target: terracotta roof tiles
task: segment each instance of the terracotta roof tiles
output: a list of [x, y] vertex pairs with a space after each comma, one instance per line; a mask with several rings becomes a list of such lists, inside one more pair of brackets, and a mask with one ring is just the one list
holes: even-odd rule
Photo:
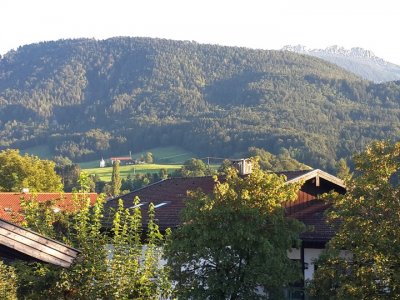
[[[35, 199], [40, 202], [55, 201], [55, 208], [57, 207], [63, 210], [65, 209], [69, 211], [73, 209], [72, 193], [20, 193], [7, 192], [3, 193], [0, 193], [0, 218], [8, 221], [17, 222], [22, 220], [21, 210], [22, 210], [20, 202], [21, 198], [28, 200]], [[89, 193], [88, 195], [93, 205], [98, 196], [96, 193]]]

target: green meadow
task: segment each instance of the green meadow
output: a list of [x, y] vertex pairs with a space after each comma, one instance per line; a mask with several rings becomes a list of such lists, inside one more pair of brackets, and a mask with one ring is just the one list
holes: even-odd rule
[[[169, 165], [182, 165], [186, 161], [194, 157], [198, 157], [194, 154], [179, 147], [171, 146], [169, 147], [162, 147], [152, 148], [145, 151], [132, 153], [132, 159], [139, 159], [143, 154], [143, 156], [148, 152], [152, 152], [154, 161], [156, 164]], [[101, 159], [101, 157], [98, 158], [100, 159], [91, 161], [83, 162], [78, 163], [82, 169], [90, 169], [99, 167], [99, 163]], [[112, 156], [129, 156], [129, 153], [123, 154], [119, 153]], [[110, 157], [102, 157], [107, 161]]]
[[[168, 173], [172, 173], [177, 169], [181, 168], [182, 165], [158, 164], [139, 164], [135, 165], [130, 165], [120, 166], [120, 177], [125, 178], [130, 174], [132, 175], [140, 173], [158, 173], [162, 169], [167, 169]], [[108, 167], [102, 168], [96, 167], [98, 168], [93, 168], [83, 169], [88, 173], [92, 175], [97, 174], [100, 178], [102, 180], [107, 182], [111, 181], [112, 167]]]

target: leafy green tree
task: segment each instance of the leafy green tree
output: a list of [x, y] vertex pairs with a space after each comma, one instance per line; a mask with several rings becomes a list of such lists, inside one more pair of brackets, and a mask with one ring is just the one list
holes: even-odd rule
[[232, 167], [232, 161], [228, 159], [224, 159], [220, 166], [218, 170], [218, 173], [222, 175], [222, 174], [226, 174], [231, 167]]
[[184, 163], [184, 165], [177, 171], [175, 175], [177, 176], [186, 177], [199, 177], [203, 176], [212, 175], [213, 173], [206, 165], [201, 159], [192, 158]]
[[248, 152], [249, 156], [253, 157], [257, 156], [259, 158], [259, 162], [262, 169], [268, 171], [286, 171], [301, 170], [310, 169], [310, 167], [301, 163], [294, 159], [290, 157], [290, 153], [287, 149], [283, 148], [280, 149], [280, 155], [275, 155], [263, 149], [254, 147], [249, 147]]
[[159, 179], [159, 180], [163, 180], [168, 178], [168, 170], [166, 168], [162, 168], [162, 170], [161, 168], [158, 175]]
[[[334, 203], [332, 211], [329, 215], [331, 222], [341, 222], [337, 233], [329, 243], [327, 251], [318, 263], [319, 267], [310, 288], [312, 293], [322, 299], [400, 299], [400, 239], [400, 228], [399, 224], [400, 214], [400, 187], [399, 183], [400, 167], [400, 142], [392, 143], [385, 141], [378, 141], [368, 145], [365, 151], [355, 156], [355, 176], [347, 182], [347, 193], [342, 196], [338, 196]], [[347, 255], [343, 255], [343, 249], [347, 251]]]
[[67, 157], [62, 156], [60, 155], [56, 155], [58, 156], [54, 156], [52, 160], [56, 163], [56, 167], [57, 166], [63, 167], [68, 165], [72, 165], [74, 163]]
[[336, 173], [338, 178], [345, 180], [349, 179], [351, 176], [350, 168], [349, 168], [345, 159], [343, 158], [342, 158], [338, 161], [337, 166], [337, 171]]
[[78, 188], [78, 181], [81, 170], [80, 166], [71, 162], [70, 164], [56, 165], [55, 170], [57, 174], [61, 177], [65, 192], [72, 192], [73, 188]]
[[153, 155], [151, 152], [147, 152], [145, 156], [145, 158], [144, 158], [146, 163], [151, 164], [154, 162]]
[[[285, 184], [284, 178], [261, 171], [254, 160], [253, 172], [245, 177], [241, 177], [234, 168], [227, 170], [226, 182], [217, 182], [212, 195], [207, 195], [200, 191], [191, 192], [182, 216], [181, 226], [172, 233], [170, 241], [166, 248], [166, 255], [171, 272], [172, 279], [176, 280], [176, 295], [181, 299], [280, 299], [284, 287], [301, 278], [300, 266], [288, 259], [286, 251], [299, 244], [299, 235], [304, 226], [297, 220], [286, 218], [282, 203], [295, 199], [299, 185]], [[268, 294], [258, 293], [258, 287], [263, 288]]]
[[55, 173], [55, 163], [48, 160], [42, 160], [35, 156], [31, 156], [27, 154], [23, 155], [20, 155], [18, 150], [8, 149], [0, 152], [0, 191], [5, 192], [19, 192], [24, 188], [28, 188], [32, 192], [55, 192], [62, 191], [62, 185], [60, 177]]
[[120, 194], [121, 186], [122, 183], [121, 182], [120, 171], [119, 166], [120, 168], [120, 163], [118, 160], [114, 162], [112, 170], [111, 185], [111, 193], [113, 196], [117, 196]]
[[[168, 172], [164, 169], [163, 168], [160, 173], [139, 173], [134, 175], [128, 174], [128, 176], [127, 177], [122, 179], [122, 182], [121, 189], [127, 191], [132, 191], [143, 187], [150, 184], [166, 178], [168, 177]], [[166, 173], [162, 172], [163, 169]], [[162, 176], [167, 176], [165, 177], [160, 177]]]
[[0, 262], [0, 299], [9, 300], [17, 300], [17, 279], [15, 271], [13, 267], [5, 265], [1, 259]]

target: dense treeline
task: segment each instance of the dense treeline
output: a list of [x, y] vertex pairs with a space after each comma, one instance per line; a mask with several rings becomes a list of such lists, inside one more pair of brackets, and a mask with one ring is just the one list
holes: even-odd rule
[[243, 152], [251, 146], [263, 148], [275, 154], [286, 152], [292, 157], [314, 167], [333, 168], [337, 159], [359, 150], [371, 139], [397, 138], [400, 125], [400, 82], [376, 84], [361, 79], [319, 59], [282, 51], [268, 51], [145, 38], [114, 38], [102, 41], [85, 39], [50, 42], [28, 45], [6, 54], [0, 61], [0, 147], [10, 146], [24, 148], [39, 144], [48, 144], [55, 154], [66, 156], [74, 160], [98, 158], [102, 155], [125, 153], [130, 150], [138, 151], [155, 146], [178, 145], [200, 155], [222, 155], [226, 157]]

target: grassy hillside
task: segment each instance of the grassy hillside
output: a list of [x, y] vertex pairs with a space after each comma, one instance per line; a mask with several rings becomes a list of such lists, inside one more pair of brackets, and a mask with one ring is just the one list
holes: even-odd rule
[[[234, 153], [244, 152], [251, 146], [263, 148], [275, 154], [286, 153], [290, 156], [313, 167], [333, 168], [338, 158], [351, 155], [373, 139], [400, 138], [400, 82], [376, 84], [364, 80], [334, 65], [317, 58], [283, 51], [270, 51], [144, 38], [114, 38], [102, 41], [90, 39], [64, 40], [28, 45], [6, 54], [0, 59], [0, 148], [9, 147], [28, 148], [38, 144], [48, 146], [53, 154], [67, 156], [75, 161], [97, 160], [102, 157], [125, 155], [131, 150], [138, 152], [160, 147], [181, 147], [200, 157], [208, 156], [229, 157]], [[174, 157], [160, 154], [159, 158], [173, 163]]]
[[[181, 168], [182, 165], [173, 165], [151, 164], [140, 164], [136, 165], [132, 165], [120, 166], [120, 177], [125, 178], [130, 174], [132, 175], [140, 173], [159, 173], [161, 169], [167, 169], [168, 173], [172, 173], [177, 169]], [[95, 174], [99, 175], [100, 179], [107, 182], [111, 181], [112, 167], [99, 168], [92, 168], [86, 169], [84, 170], [90, 174], [96, 175]]]
[[[196, 157], [196, 155], [180, 147], [169, 146], [171, 147], [162, 147], [152, 148], [145, 151], [131, 153], [133, 159], [139, 159], [142, 155], [144, 156], [147, 152], [151, 152], [153, 155], [154, 162], [159, 164], [163, 164], [182, 165], [183, 163], [191, 158]], [[83, 169], [98, 168], [101, 157], [97, 160], [83, 162], [79, 162], [80, 167]], [[107, 161], [110, 157], [102, 157]], [[128, 157], [128, 154], [123, 155]], [[111, 155], [114, 156], [120, 156], [118, 155]]]

